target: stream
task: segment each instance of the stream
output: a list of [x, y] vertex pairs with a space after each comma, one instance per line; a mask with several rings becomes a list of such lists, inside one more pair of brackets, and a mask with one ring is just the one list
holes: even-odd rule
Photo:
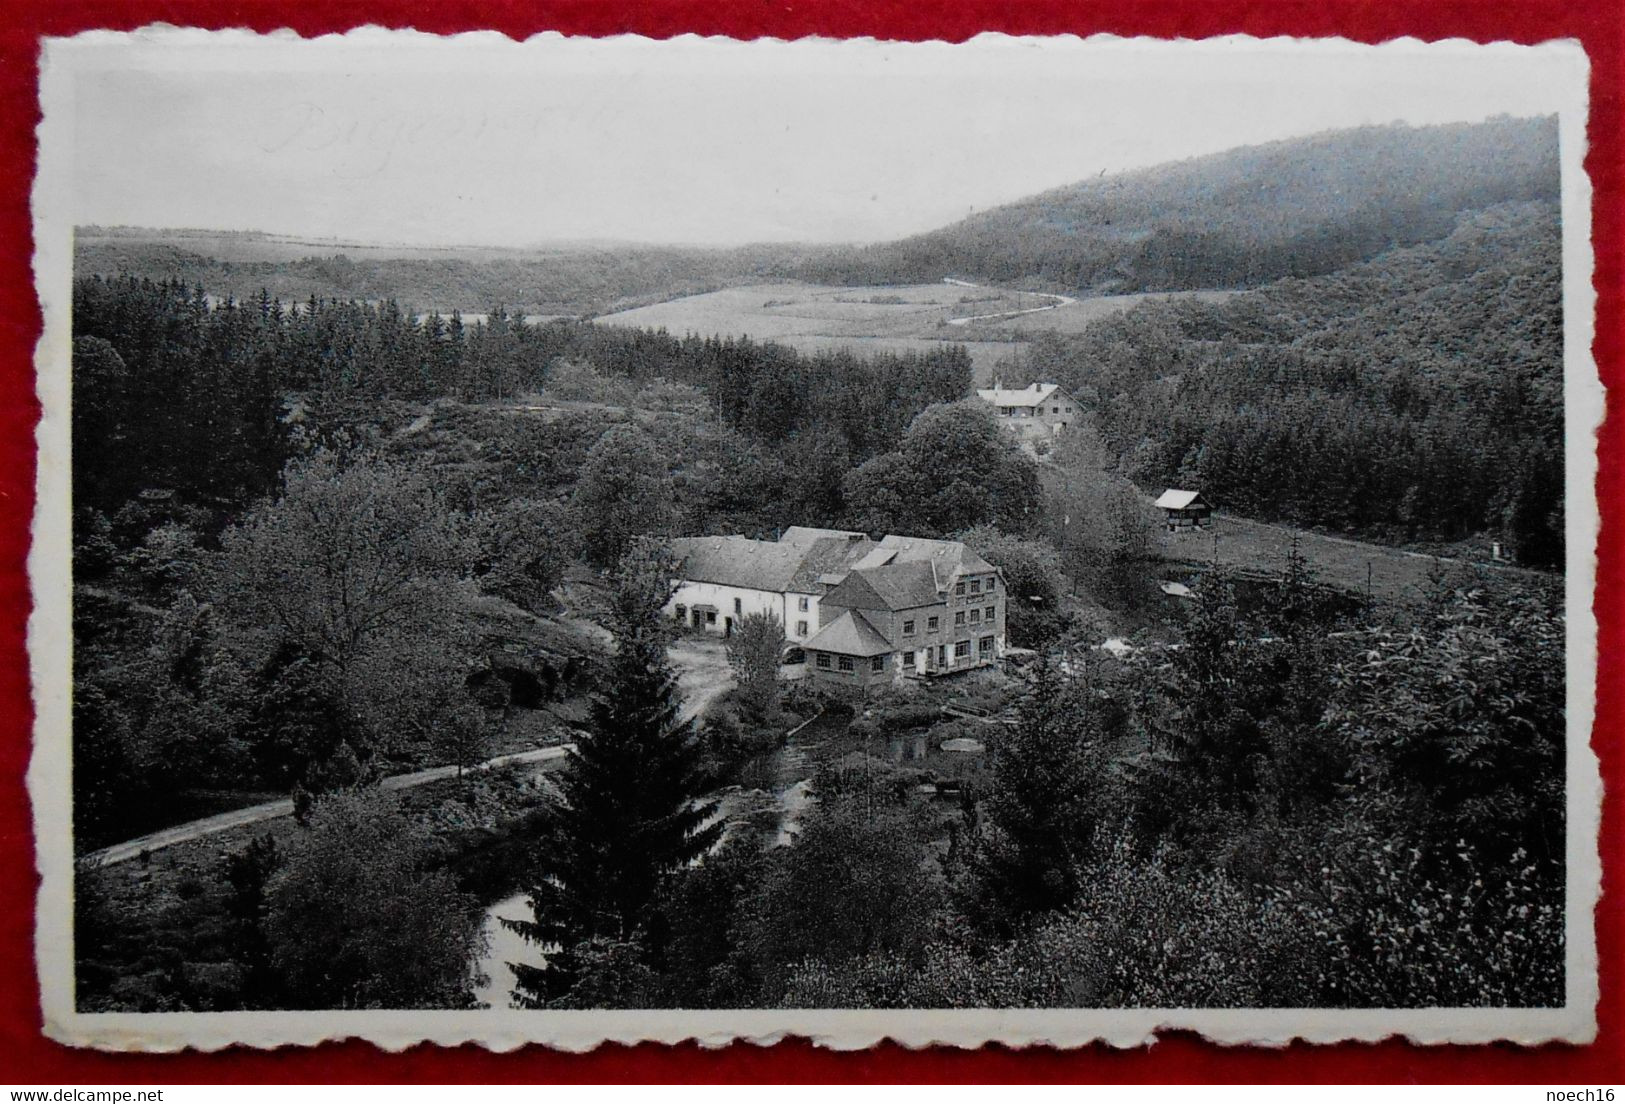
[[[509, 963], [517, 960], [542, 964], [546, 956], [500, 921], [529, 919], [528, 894], [520, 891], [487, 908], [482, 926], [486, 946], [477, 966], [485, 980], [475, 989], [475, 998], [488, 1008], [503, 1009], [511, 1007], [511, 992], [516, 980]], [[796, 823], [814, 799], [811, 792], [811, 779], [804, 778], [787, 785], [770, 795], [762, 791], [735, 787], [721, 794], [716, 819], [729, 822], [723, 837], [748, 827], [747, 814], [768, 808], [769, 801], [776, 806], [777, 818], [773, 829], [775, 846], [787, 845], [793, 839]], [[785, 756], [783, 751], [774, 754], [776, 759]]]

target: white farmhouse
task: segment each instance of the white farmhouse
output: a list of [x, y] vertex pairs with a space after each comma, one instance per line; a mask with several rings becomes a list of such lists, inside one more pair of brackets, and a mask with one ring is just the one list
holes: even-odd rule
[[745, 617], [755, 613], [770, 613], [782, 623], [787, 641], [799, 644], [818, 631], [818, 603], [825, 590], [845, 576], [851, 565], [874, 547], [864, 533], [801, 527], [788, 528], [778, 541], [753, 540], [739, 535], [678, 538], [671, 545], [681, 564], [681, 574], [665, 613], [694, 628], [729, 636]]
[[1072, 397], [1055, 383], [1035, 383], [1024, 389], [991, 388], [977, 390], [978, 398], [992, 406], [996, 417], [1025, 443], [1057, 437], [1080, 415], [1080, 407]]

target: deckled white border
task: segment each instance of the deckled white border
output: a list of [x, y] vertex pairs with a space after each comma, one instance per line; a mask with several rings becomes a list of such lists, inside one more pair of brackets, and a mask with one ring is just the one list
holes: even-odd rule
[[[64, 1043], [120, 1050], [168, 1051], [244, 1044], [261, 1047], [359, 1037], [393, 1051], [427, 1041], [446, 1045], [475, 1042], [500, 1051], [535, 1042], [574, 1052], [606, 1042], [770, 1043], [794, 1035], [837, 1049], [863, 1048], [887, 1038], [907, 1046], [1004, 1044], [1072, 1047], [1098, 1041], [1121, 1047], [1146, 1044], [1164, 1029], [1190, 1029], [1223, 1044], [1283, 1045], [1291, 1041], [1375, 1040], [1397, 1035], [1422, 1043], [1589, 1041], [1595, 1037], [1597, 962], [1593, 914], [1599, 890], [1600, 775], [1591, 744], [1597, 640], [1592, 605], [1598, 527], [1595, 435], [1603, 413], [1603, 390], [1591, 357], [1595, 295], [1592, 287], [1591, 186], [1583, 171], [1589, 63], [1574, 41], [1528, 46], [1406, 39], [1371, 47], [1340, 40], [1255, 39], [1238, 36], [1177, 44], [1187, 50], [1312, 51], [1332, 55], [1369, 50], [1416, 55], [1418, 64], [1461, 51], [1519, 54], [1537, 50], [1569, 93], [1561, 118], [1566, 423], [1568, 660], [1567, 989], [1565, 1008], [1538, 1010], [1027, 1010], [903, 1011], [372, 1012], [81, 1014], [73, 1009], [71, 930], [70, 690], [71, 686], [69, 408], [75, 73], [117, 61], [111, 45], [230, 46], [244, 62], [264, 42], [285, 43], [298, 36], [151, 28], [131, 34], [100, 32], [46, 41], [42, 59], [39, 171], [33, 193], [36, 280], [45, 323], [36, 358], [40, 402], [38, 499], [29, 569], [35, 603], [28, 639], [36, 706], [35, 747], [28, 778], [43, 885], [38, 899], [36, 942], [46, 1034]], [[521, 44], [493, 32], [437, 37], [370, 27], [310, 42], [311, 64], [330, 64], [336, 50], [356, 61], [355, 47], [411, 47], [415, 63], [449, 44], [522, 52], [529, 44], [567, 45], [588, 63], [615, 50], [662, 51], [667, 44], [633, 36], [591, 41], [544, 34]], [[1020, 46], [1158, 49], [1169, 43], [1105, 36], [1041, 40], [984, 34], [966, 45], [851, 42], [851, 49], [884, 49], [892, 55], [946, 50], [961, 64], [979, 47]]]

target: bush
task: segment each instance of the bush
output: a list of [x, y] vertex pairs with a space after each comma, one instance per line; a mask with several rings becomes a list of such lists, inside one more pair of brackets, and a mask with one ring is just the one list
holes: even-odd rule
[[881, 733], [888, 735], [932, 725], [942, 718], [942, 710], [939, 705], [924, 703], [902, 703], [873, 710], [871, 718]]

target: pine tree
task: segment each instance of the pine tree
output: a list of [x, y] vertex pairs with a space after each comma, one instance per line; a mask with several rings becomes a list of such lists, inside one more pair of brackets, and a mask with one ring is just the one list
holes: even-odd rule
[[668, 555], [640, 541], [622, 559], [613, 580], [610, 620], [617, 647], [608, 664], [606, 692], [594, 702], [590, 731], [580, 739], [557, 783], [562, 797], [543, 824], [544, 842], [529, 892], [533, 920], [503, 922], [548, 954], [544, 965], [514, 964], [517, 1001], [526, 1008], [557, 1006], [587, 974], [594, 940], [631, 941], [641, 937], [663, 878], [706, 853], [720, 836], [721, 824], [711, 822], [717, 803], [702, 799], [709, 786], [700, 769], [701, 747], [689, 720], [681, 718], [676, 676], [666, 661], [663, 610], [675, 569]]
[[1078, 873], [1088, 859], [1102, 804], [1100, 792], [1103, 773], [1101, 719], [1084, 687], [1061, 680], [1046, 659], [1035, 666], [1030, 691], [1021, 703], [1019, 723], [1001, 737], [992, 762], [991, 787], [980, 811], [982, 820], [968, 856], [971, 894], [965, 909], [979, 925], [1007, 938], [1034, 916], [1067, 905], [1078, 892]]

